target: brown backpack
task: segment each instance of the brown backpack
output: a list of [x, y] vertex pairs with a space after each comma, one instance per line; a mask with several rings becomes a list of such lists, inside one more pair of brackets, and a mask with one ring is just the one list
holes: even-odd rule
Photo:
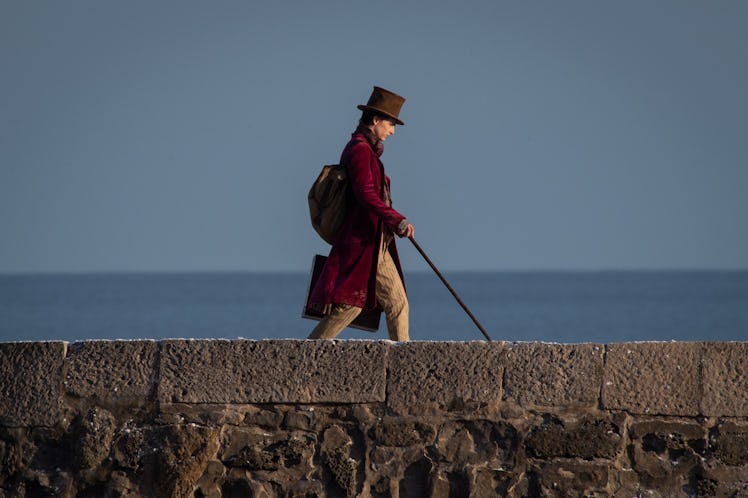
[[316, 232], [329, 244], [333, 243], [339, 231], [346, 214], [346, 202], [348, 183], [346, 171], [340, 164], [334, 165], [325, 165], [309, 191], [308, 200], [311, 223]]

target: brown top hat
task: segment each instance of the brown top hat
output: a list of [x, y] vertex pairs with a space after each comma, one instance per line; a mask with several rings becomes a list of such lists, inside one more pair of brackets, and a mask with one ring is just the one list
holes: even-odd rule
[[392, 92], [377, 86], [374, 86], [372, 93], [366, 105], [358, 105], [357, 108], [363, 111], [373, 111], [393, 119], [398, 125], [404, 125], [403, 121], [399, 119], [399, 112], [405, 100], [405, 98]]

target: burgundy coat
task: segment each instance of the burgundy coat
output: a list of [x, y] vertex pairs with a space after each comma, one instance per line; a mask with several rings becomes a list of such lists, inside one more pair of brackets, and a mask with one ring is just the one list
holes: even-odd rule
[[[392, 233], [396, 232], [399, 223], [406, 218], [386, 204], [383, 182], [386, 182], [388, 191], [390, 179], [384, 174], [384, 167], [375, 150], [377, 144], [371, 143], [366, 130], [359, 127], [354, 133], [343, 151], [340, 162], [347, 172], [349, 180], [347, 214], [340, 231], [333, 244], [322, 272], [310, 296], [310, 304], [318, 306], [334, 303], [350, 305], [367, 309], [378, 307], [375, 290], [379, 244], [385, 226]], [[393, 237], [388, 248], [401, 278], [404, 278]]]

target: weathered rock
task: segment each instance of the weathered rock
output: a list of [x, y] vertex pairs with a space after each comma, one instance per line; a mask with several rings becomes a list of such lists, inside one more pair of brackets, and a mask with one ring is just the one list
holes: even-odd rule
[[246, 414], [243, 420], [244, 425], [256, 425], [271, 430], [278, 429], [285, 418], [285, 414], [275, 410], [261, 409], [257, 409]]
[[65, 363], [65, 377], [64, 384], [67, 394], [96, 401], [104, 406], [118, 405], [137, 406], [147, 402], [155, 387], [156, 362], [158, 345], [155, 341], [87, 341], [70, 344]]
[[321, 498], [326, 496], [325, 490], [323, 485], [320, 481], [304, 479], [301, 479], [291, 486], [288, 494], [289, 498]]
[[509, 423], [504, 421], [482, 420], [475, 420], [463, 421], [464, 425], [470, 433], [475, 445], [474, 450], [478, 458], [476, 463], [485, 464], [499, 462], [502, 469], [512, 468], [516, 465], [517, 452], [519, 444], [519, 437], [517, 429]]
[[112, 456], [113, 460], [118, 467], [124, 469], [136, 470], [140, 468], [142, 463], [142, 457], [151, 451], [146, 445], [145, 429], [140, 427], [125, 426], [113, 436], [112, 451]]
[[126, 472], [118, 471], [113, 471], [106, 486], [104, 494], [99, 494], [99, 487], [94, 487], [89, 495], [92, 498], [100, 496], [119, 498], [141, 498], [148, 495], [141, 494], [138, 484], [131, 479]]
[[719, 416], [740, 417], [748, 413], [748, 343], [707, 343], [704, 347], [702, 366], [703, 386], [703, 396], [701, 402], [701, 413], [708, 416]]
[[[225, 461], [226, 465], [233, 467], [238, 467], [253, 471], [273, 471], [282, 470], [287, 474], [291, 472], [292, 468], [306, 462], [310, 461], [314, 451], [313, 446], [313, 439], [306, 437], [293, 436], [273, 443], [263, 445], [245, 446], [236, 454]], [[293, 480], [289, 474], [289, 480]]]
[[0, 483], [9, 478], [13, 471], [17, 468], [19, 461], [18, 449], [16, 443], [13, 441], [8, 441], [0, 439]]
[[638, 478], [638, 476], [634, 470], [630, 468], [625, 468], [621, 469], [609, 469], [609, 484], [611, 492], [610, 496], [614, 498], [631, 498], [642, 494]]
[[432, 476], [431, 485], [431, 490], [429, 498], [451, 498], [450, 493], [450, 483], [446, 475], [439, 473]]
[[380, 476], [377, 480], [372, 483], [370, 487], [370, 494], [372, 498], [388, 498], [392, 496], [391, 487], [391, 482], [388, 476]]
[[511, 484], [513, 473], [500, 468], [491, 468], [477, 467], [474, 471], [473, 482], [471, 489], [471, 497], [476, 498], [493, 498], [499, 496], [507, 496], [509, 488]]
[[147, 495], [170, 497], [180, 497], [187, 496], [191, 491], [205, 471], [208, 462], [216, 452], [219, 446], [217, 430], [210, 428], [206, 428], [193, 425], [184, 426], [166, 426], [153, 428], [148, 436], [147, 443], [152, 451], [146, 457], [149, 461], [145, 468], [153, 475], [145, 474], [147, 482], [153, 487], [147, 491]]
[[313, 430], [319, 421], [320, 417], [316, 411], [306, 410], [291, 410], [285, 414], [283, 422], [283, 428], [288, 429]]
[[449, 498], [469, 498], [471, 495], [471, 489], [470, 480], [466, 472], [457, 470], [458, 471], [446, 472], [446, 478], [449, 485]]
[[572, 498], [581, 497], [599, 498], [608, 497], [609, 469], [607, 465], [597, 463], [573, 462], [553, 462], [544, 465], [540, 468], [532, 471], [535, 476], [538, 489], [540, 496], [551, 498]]
[[512, 468], [515, 464], [516, 451], [518, 446], [518, 435], [516, 429], [507, 423], [482, 420], [462, 420], [445, 424], [441, 428], [435, 446], [439, 460], [455, 464], [459, 467], [484, 464], [490, 465], [496, 468]]
[[[470, 343], [392, 343], [388, 342], [272, 341], [266, 345], [250, 341], [169, 341], [162, 343], [138, 342], [118, 344], [78, 343], [64, 359], [64, 345], [0, 345], [3, 402], [0, 414], [0, 497], [138, 498], [155, 496], [199, 498], [265, 497], [338, 498], [345, 496], [396, 497], [518, 498], [575, 496], [617, 498], [645, 497], [748, 498], [748, 413], [743, 404], [745, 347], [742, 343], [610, 345], [600, 374], [601, 350], [589, 345]], [[27, 373], [33, 364], [51, 372], [43, 382], [34, 377], [13, 378], [12, 367]], [[141, 351], [145, 367], [129, 365], [127, 358], [139, 355]], [[54, 410], [54, 415], [23, 413], [28, 408]], [[42, 389], [38, 400], [22, 391], [36, 386]], [[164, 362], [157, 361], [161, 349], [168, 350]], [[148, 361], [160, 366], [149, 371]]]
[[65, 353], [65, 342], [17, 342], [15, 343], [0, 343], [0, 426], [14, 427], [51, 426], [62, 423], [60, 391], [63, 364]]
[[607, 345], [604, 379], [602, 393], [602, 408], [613, 410], [625, 410], [631, 413], [683, 416], [698, 416], [700, 411], [701, 389], [699, 367], [702, 343], [629, 343]]
[[109, 454], [115, 430], [115, 420], [112, 414], [101, 408], [96, 407], [90, 410], [86, 417], [80, 422], [78, 442], [75, 446], [78, 466], [81, 469], [89, 469], [98, 466]]
[[731, 422], [725, 422], [712, 429], [710, 436], [710, 442], [713, 449], [713, 453], [715, 457], [728, 466], [741, 466], [748, 465], [748, 425], [741, 425]]
[[436, 432], [435, 428], [429, 425], [408, 419], [391, 417], [387, 417], [375, 425], [370, 432], [370, 436], [378, 445], [400, 447], [415, 445], [415, 444], [428, 445], [433, 439]]
[[356, 478], [358, 463], [350, 457], [350, 448], [353, 443], [351, 437], [339, 426], [335, 425], [325, 430], [321, 447], [320, 452], [325, 463], [333, 476], [335, 481], [348, 497], [356, 496], [357, 482]]
[[174, 340], [162, 342], [158, 398], [161, 403], [353, 403], [384, 401], [387, 345], [383, 342], [344, 341], [306, 341], [278, 340], [268, 341]]
[[640, 488], [667, 496], [674, 489], [688, 489], [691, 496], [713, 496], [698, 494], [697, 488], [706, 486], [706, 481], [702, 479], [703, 460], [706, 450], [706, 432], [700, 424], [687, 420], [660, 420], [650, 418], [646, 420], [632, 422], [629, 431], [631, 442], [628, 451], [633, 469], [636, 473]]
[[679, 461], [690, 460], [694, 457], [700, 458], [705, 454], [707, 443], [707, 437], [705, 429], [699, 424], [687, 421], [675, 421], [648, 420], [633, 422], [628, 430], [633, 443], [639, 446], [645, 451], [660, 455], [668, 459], [671, 465]]
[[[267, 497], [275, 495], [268, 494], [267, 489], [261, 484], [256, 482], [246, 475], [238, 475], [234, 473], [225, 480], [221, 486], [221, 498], [232, 498], [255, 497], [262, 496]], [[272, 486], [269, 487], [272, 491]]]
[[21, 444], [21, 463], [26, 469], [46, 471], [52, 469], [63, 471], [72, 471], [75, 467], [75, 451], [73, 434], [60, 427], [49, 428], [45, 427], [38, 427], [29, 430]]
[[578, 421], [568, 424], [551, 417], [547, 422], [532, 429], [525, 442], [526, 449], [529, 454], [537, 458], [552, 458], [556, 457], [577, 458], [588, 460], [599, 458], [613, 458], [620, 450], [622, 440], [619, 427], [607, 419], [597, 419], [585, 416]]
[[748, 470], [744, 467], [727, 467], [708, 465], [701, 468], [697, 469], [689, 485], [689, 489], [693, 495], [700, 497], [741, 498], [748, 498]]
[[425, 497], [432, 493], [437, 496], [442, 492], [443, 487], [443, 483], [431, 483], [431, 478], [433, 470], [433, 465], [428, 459], [422, 457], [409, 464], [405, 469], [401, 480], [398, 487], [399, 498], [416, 498]]
[[220, 461], [212, 460], [207, 463], [205, 471], [196, 484], [196, 491], [195, 495], [204, 498], [223, 498], [221, 488], [221, 483], [224, 482], [224, 478], [226, 474], [226, 469]]
[[485, 407], [497, 408], [502, 396], [502, 378], [506, 362], [504, 344], [497, 342], [440, 343], [434, 342], [399, 343], [391, 349], [389, 364], [389, 377], [387, 385], [387, 406], [396, 415], [421, 414], [437, 410], [466, 411], [472, 412]]
[[639, 446], [634, 446], [630, 451], [630, 456], [633, 468], [637, 473], [641, 482], [647, 484], [662, 482], [671, 474], [669, 466], [666, 458], [654, 452], [649, 452]]
[[507, 351], [508, 362], [504, 379], [504, 395], [506, 399], [513, 401], [524, 407], [583, 406], [597, 407], [599, 403], [600, 388], [603, 376], [604, 346], [592, 344], [564, 345], [556, 344], [520, 343], [511, 345]]
[[436, 447], [439, 452], [440, 459], [456, 466], [463, 467], [475, 460], [475, 443], [469, 430], [460, 424], [450, 425], [450, 427], [442, 430], [436, 443]]
[[34, 469], [26, 472], [23, 480], [18, 487], [12, 494], [12, 496], [45, 497], [56, 497], [73, 498], [74, 494], [74, 483], [73, 476], [67, 472], [57, 469]]
[[287, 436], [287, 432], [275, 432], [271, 433], [261, 428], [251, 426], [247, 427], [228, 427], [221, 436], [221, 446], [218, 455], [222, 462], [228, 466], [232, 466], [232, 462], [247, 448], [261, 448], [269, 445], [282, 438]]

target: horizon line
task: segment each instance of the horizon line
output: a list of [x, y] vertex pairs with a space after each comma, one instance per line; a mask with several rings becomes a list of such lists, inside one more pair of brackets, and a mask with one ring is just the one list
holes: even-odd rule
[[[43, 276], [88, 276], [167, 275], [205, 275], [209, 274], [218, 275], [260, 274], [271, 275], [308, 275], [310, 270], [292, 269], [144, 269], [95, 269], [93, 270], [40, 270], [0, 271], [0, 277]], [[631, 267], [619, 268], [615, 267], [581, 268], [497, 268], [471, 269], [441, 269], [443, 273], [464, 274], [476, 274], [480, 273], [503, 274], [519, 273], [524, 274], [547, 273], [654, 273], [658, 272], [667, 273], [735, 273], [748, 272], [748, 267], [674, 267]], [[429, 274], [434, 273], [428, 268], [412, 270], [404, 270], [404, 275]]]

